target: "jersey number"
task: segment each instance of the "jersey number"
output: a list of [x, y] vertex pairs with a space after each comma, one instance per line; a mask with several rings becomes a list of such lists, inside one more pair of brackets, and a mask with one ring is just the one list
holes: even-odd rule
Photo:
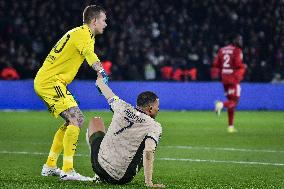
[[123, 118], [128, 122], [128, 125], [127, 126], [122, 128], [113, 134], [116, 135], [131, 127], [133, 126], [134, 122], [131, 121], [126, 117]]
[[223, 67], [226, 68], [230, 67], [229, 63], [230, 59], [230, 55], [228, 54], [224, 54], [223, 58], [224, 60]]
[[57, 49], [59, 45], [61, 43], [61, 39], [54, 47], [54, 52], [56, 53], [60, 53], [63, 49], [70, 38], [70, 34], [69, 33], [66, 37], [66, 38], [62, 45], [59, 49]]

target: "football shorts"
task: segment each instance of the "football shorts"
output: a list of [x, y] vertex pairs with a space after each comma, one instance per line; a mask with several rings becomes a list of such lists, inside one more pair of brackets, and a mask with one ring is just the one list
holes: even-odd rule
[[49, 112], [55, 117], [57, 118], [62, 112], [72, 107], [78, 106], [78, 105], [71, 93], [63, 83], [59, 82], [55, 82], [51, 84], [43, 86], [35, 85], [34, 88], [36, 93], [44, 102], [48, 108]]
[[105, 183], [116, 183], [117, 181], [113, 178], [103, 169], [98, 161], [98, 156], [100, 148], [100, 145], [105, 135], [105, 133], [101, 131], [97, 131], [99, 132], [95, 132], [92, 136], [91, 135], [89, 140], [91, 147], [91, 160], [93, 171], [99, 176], [101, 181]]
[[114, 179], [104, 168], [102, 168], [99, 162], [98, 158], [101, 143], [105, 135], [105, 133], [101, 131], [99, 131], [90, 136], [91, 152], [91, 161], [93, 170], [100, 178], [100, 179], [103, 183], [120, 184], [125, 184], [130, 182], [138, 172], [141, 168], [143, 165], [142, 152], [143, 154], [144, 145], [141, 147], [143, 147], [141, 151], [141, 156], [138, 156], [134, 157], [132, 162], [129, 166], [129, 167], [126, 171], [125, 175], [119, 180]]
[[225, 96], [228, 98], [239, 99], [241, 95], [241, 89], [240, 84], [235, 84], [231, 85], [225, 84], [224, 87], [225, 92]]

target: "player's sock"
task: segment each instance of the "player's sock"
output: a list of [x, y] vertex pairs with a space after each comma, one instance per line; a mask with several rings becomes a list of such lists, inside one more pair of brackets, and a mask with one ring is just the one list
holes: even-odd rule
[[80, 130], [81, 129], [77, 126], [71, 125], [68, 125], [63, 140], [64, 153], [63, 160], [63, 165], [62, 170], [65, 172], [67, 172], [73, 169], [73, 157], [75, 153], [77, 145], [78, 138]]
[[234, 108], [228, 108], [227, 112], [228, 110], [228, 120], [229, 126], [235, 125], [234, 124]]
[[47, 159], [46, 164], [49, 167], [56, 167], [58, 157], [62, 151], [63, 149], [63, 138], [66, 130], [66, 126], [62, 124], [55, 134], [51, 148]]

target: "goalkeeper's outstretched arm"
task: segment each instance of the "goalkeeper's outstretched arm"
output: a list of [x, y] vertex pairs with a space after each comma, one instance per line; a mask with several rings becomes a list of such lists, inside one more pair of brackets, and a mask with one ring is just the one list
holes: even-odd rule
[[154, 155], [155, 151], [156, 143], [151, 138], [147, 138], [145, 142], [145, 148], [143, 154], [143, 164], [144, 168], [145, 184], [147, 187], [160, 188], [165, 188], [165, 185], [161, 184], [154, 184], [152, 180], [153, 170]]
[[109, 84], [108, 83], [109, 78], [107, 74], [103, 68], [103, 67], [100, 61], [98, 61], [92, 64], [92, 68], [96, 71], [97, 71], [98, 76], [100, 73], [102, 77], [102, 81], [103, 80], [105, 84]]

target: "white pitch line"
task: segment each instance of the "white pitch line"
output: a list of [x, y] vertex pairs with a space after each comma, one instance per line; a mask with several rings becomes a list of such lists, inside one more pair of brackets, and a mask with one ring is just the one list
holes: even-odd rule
[[232, 151], [249, 152], [257, 152], [274, 153], [284, 153], [284, 151], [280, 150], [261, 149], [247, 149], [237, 148], [221, 147], [206, 147], [190, 146], [161, 146], [159, 147], [165, 148], [169, 148], [186, 149], [200, 150], [204, 150], [221, 151]]
[[[248, 152], [252, 152], [269, 153], [284, 153], [284, 150], [280, 150], [262, 149], [247, 149], [241, 148], [223, 147], [210, 147], [192, 146], [184, 146], [179, 145], [175, 146], [159, 146], [159, 148], [166, 148], [181, 149], [196, 150], [200, 150], [217, 151], [231, 151]], [[47, 142], [37, 142], [19, 141], [12, 141], [8, 143], [20, 144], [24, 144], [22, 143], [33, 145], [51, 145], [51, 143]], [[0, 143], [6, 143], [6, 141], [0, 141]], [[80, 143], [79, 144], [80, 146]]]
[[[30, 152], [20, 151], [22, 152], [14, 151], [7, 151], [3, 150], [5, 151], [0, 151], [0, 154], [10, 154], [25, 155], [48, 155], [48, 153], [36, 152]], [[79, 156], [88, 157], [91, 155], [81, 154], [75, 154], [75, 156]]]
[[[180, 158], [157, 158], [157, 160], [168, 161], [173, 161], [192, 162], [197, 162], [216, 163], [221, 163], [238, 164], [257, 165], [263, 165], [280, 166], [284, 166], [284, 163], [278, 163], [260, 162], [242, 161], [236, 161], [218, 160], [206, 159], [208, 160], [202, 159], [198, 159]], [[48, 155], [48, 153], [36, 152], [27, 152], [23, 151], [19, 152], [15, 151], [0, 151], [0, 154], [7, 154], [26, 155]], [[90, 157], [90, 155], [82, 154], [77, 154], [74, 156], [89, 157]]]
[[215, 163], [226, 163], [237, 164], [241, 164], [258, 165], [267, 165], [280, 166], [284, 166], [284, 163], [274, 163], [262, 162], [258, 162], [242, 161], [233, 161], [217, 160], [213, 160], [207, 159], [209, 160], [199, 159], [193, 159], [177, 158], [157, 158], [158, 160], [173, 161], [183, 161], [194, 162], [198, 162]]

